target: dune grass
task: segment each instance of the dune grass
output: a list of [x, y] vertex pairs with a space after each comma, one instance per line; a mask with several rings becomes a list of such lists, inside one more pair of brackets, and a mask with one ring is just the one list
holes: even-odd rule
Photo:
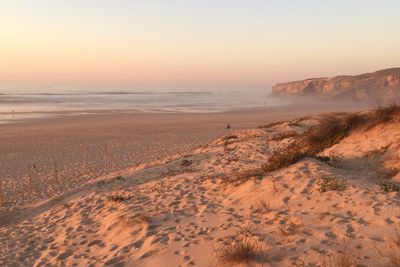
[[262, 165], [262, 170], [267, 173], [270, 172], [286, 167], [297, 162], [305, 157], [306, 155], [297, 145], [293, 144], [283, 150], [279, 150], [277, 151], [268, 158], [267, 162]]
[[[386, 123], [400, 118], [400, 106], [393, 104], [386, 107], [378, 107], [372, 112], [363, 114], [359, 113], [351, 114], [343, 116], [328, 116], [321, 120], [320, 123], [312, 127], [307, 131], [300, 135], [296, 141], [296, 143], [291, 145], [283, 150], [275, 152], [262, 167], [265, 172], [269, 172], [286, 167], [297, 162], [305, 157], [313, 157], [318, 159], [318, 154], [330, 147], [338, 143], [350, 134], [353, 130], [363, 128], [370, 128], [382, 123]], [[328, 162], [335, 167], [339, 167], [342, 163], [340, 157], [330, 156]]]
[[375, 242], [375, 248], [379, 254], [387, 263], [385, 266], [394, 267], [399, 267], [400, 265], [400, 229], [399, 225], [396, 225], [396, 228], [391, 237], [389, 241], [379, 245]]
[[262, 251], [262, 246], [260, 242], [256, 239], [255, 229], [249, 225], [241, 227], [240, 226], [238, 231], [233, 236], [229, 238], [230, 240], [224, 241], [221, 246], [216, 252], [217, 253], [218, 261], [222, 266], [239, 265], [244, 265], [246, 266], [252, 262], [259, 261], [265, 262], [267, 260], [266, 257]]
[[338, 248], [337, 251], [326, 256], [322, 259], [321, 266], [326, 267], [351, 267], [362, 266], [364, 265], [360, 265], [357, 259], [354, 248], [349, 244], [345, 238], [343, 238], [342, 242]]
[[251, 179], [259, 179], [257, 180], [263, 179], [265, 172], [260, 168], [250, 168], [237, 173], [232, 175], [226, 179], [222, 180], [225, 185], [230, 185], [237, 186], [242, 184]]
[[254, 241], [249, 238], [238, 237], [231, 244], [225, 245], [221, 248], [221, 250], [218, 255], [219, 260], [223, 265], [227, 265], [233, 263], [239, 264], [243, 263], [247, 263], [252, 261], [256, 259], [256, 257], [260, 250], [260, 246], [258, 242]]

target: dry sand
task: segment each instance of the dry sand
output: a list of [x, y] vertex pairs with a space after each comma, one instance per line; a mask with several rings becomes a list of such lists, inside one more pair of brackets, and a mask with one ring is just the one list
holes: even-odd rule
[[[260, 166], [275, 150], [283, 148], [294, 140], [290, 137], [279, 140], [276, 136], [288, 132], [301, 132], [317, 122], [315, 118], [299, 120], [294, 123], [283, 123], [261, 129], [234, 130], [233, 135], [223, 130], [229, 115], [229, 123], [245, 128], [247, 123], [262, 124], [258, 119], [270, 115], [264, 122], [275, 120], [271, 112], [252, 111], [248, 113], [236, 113], [209, 115], [179, 115], [179, 123], [167, 115], [145, 115], [141, 124], [160, 131], [161, 124], [151, 126], [151, 121], [145, 116], [159, 116], [165, 124], [164, 129], [185, 130], [206, 129], [200, 133], [208, 138], [225, 133], [227, 137], [221, 137], [206, 145], [144, 164], [127, 168], [121, 173], [123, 177], [115, 177], [117, 173], [106, 174], [47, 201], [34, 205], [18, 214], [2, 213], [6, 216], [0, 229], [0, 266], [181, 266], [216, 266], [223, 265], [219, 257], [222, 249], [228, 245], [239, 235], [260, 245], [255, 259], [251, 264], [257, 266], [352, 266], [336, 264], [345, 259], [359, 266], [389, 266], [393, 253], [400, 253], [399, 246], [400, 200], [397, 192], [386, 192], [378, 186], [381, 167], [388, 169], [400, 168], [400, 125], [387, 123], [365, 131], [355, 132], [323, 153], [340, 155], [343, 160], [341, 167], [335, 167], [314, 159], [307, 158], [286, 168], [270, 173], [261, 180], [253, 179], [238, 186], [226, 185], [224, 181], [241, 171]], [[102, 118], [111, 124], [107, 126], [90, 116], [78, 119], [87, 123], [86, 130], [97, 136], [101, 129], [122, 129], [129, 118], [116, 119], [111, 115]], [[344, 191], [319, 192], [319, 180], [326, 175], [345, 179], [347, 185]], [[65, 118], [60, 125], [54, 124], [51, 132], [58, 128], [58, 134], [76, 131], [75, 118]], [[222, 130], [210, 133], [206, 130], [216, 126]], [[279, 117], [286, 120], [293, 115], [289, 112]], [[183, 135], [179, 135], [172, 144], [178, 144]], [[48, 121], [34, 123], [48, 126]], [[27, 125], [14, 125], [14, 130]], [[398, 173], [394, 181], [400, 179]], [[237, 121], [232, 123], [236, 115]]]

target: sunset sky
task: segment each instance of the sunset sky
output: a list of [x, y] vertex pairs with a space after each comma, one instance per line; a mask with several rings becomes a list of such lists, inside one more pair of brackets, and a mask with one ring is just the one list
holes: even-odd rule
[[345, 74], [356, 74], [400, 65], [400, 0], [334, 0], [330, 1], [312, 0], [133, 0], [39, 0], [35, 1], [9, 0], [0, 0], [0, 84], [52, 84], [193, 87], [266, 87], [278, 82], [318, 76]]

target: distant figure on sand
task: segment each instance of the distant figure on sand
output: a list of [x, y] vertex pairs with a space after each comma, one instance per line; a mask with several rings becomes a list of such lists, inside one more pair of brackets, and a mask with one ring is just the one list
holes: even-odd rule
[[226, 128], [227, 129], [231, 129], [230, 124], [228, 124]]

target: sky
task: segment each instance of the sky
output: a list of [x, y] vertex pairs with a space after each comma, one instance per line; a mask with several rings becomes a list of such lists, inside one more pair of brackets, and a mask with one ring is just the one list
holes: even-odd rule
[[88, 85], [115, 85], [171, 87], [243, 88], [268, 87], [275, 83], [313, 77], [363, 73], [385, 68], [400, 66], [400, 1], [396, 0], [196, 0], [38, 0], [0, 0], [0, 84], [48, 85], [55, 84]]

